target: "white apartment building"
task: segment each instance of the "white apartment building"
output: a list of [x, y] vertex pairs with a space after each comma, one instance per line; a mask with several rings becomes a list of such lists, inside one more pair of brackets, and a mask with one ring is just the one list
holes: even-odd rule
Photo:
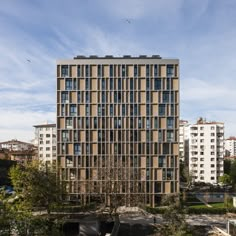
[[229, 137], [229, 138], [225, 140], [225, 156], [227, 157], [232, 156], [236, 156], [236, 137]]
[[190, 129], [190, 125], [188, 121], [184, 120], [180, 120], [179, 123], [179, 154], [180, 160], [186, 163], [188, 163], [189, 155], [189, 143]]
[[190, 126], [189, 159], [189, 170], [193, 177], [195, 182], [200, 182], [211, 183], [213, 184], [218, 182], [218, 177], [223, 175], [224, 171], [223, 163], [224, 151], [224, 123], [216, 122], [207, 122], [201, 118], [200, 118], [196, 124]]
[[56, 124], [44, 124], [40, 125], [35, 125], [35, 143], [38, 147], [38, 155], [39, 161], [41, 161], [47, 164], [51, 164], [55, 165], [56, 161]]

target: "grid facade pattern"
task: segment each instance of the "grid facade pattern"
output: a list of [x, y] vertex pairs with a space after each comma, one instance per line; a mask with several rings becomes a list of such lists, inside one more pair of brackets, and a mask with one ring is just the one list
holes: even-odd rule
[[108, 172], [120, 184], [116, 191], [128, 200], [128, 195], [136, 194], [143, 195], [145, 203], [154, 206], [158, 196], [165, 193], [178, 192], [179, 184], [178, 134], [179, 111], [179, 91], [178, 60], [158, 59], [127, 59], [123, 58], [115, 59], [105, 59], [101, 58], [93, 59], [86, 58], [62, 61], [57, 63], [57, 144], [58, 168], [60, 177], [66, 184], [70, 199], [79, 199], [84, 203], [97, 194], [106, 194], [106, 183], [109, 177]]

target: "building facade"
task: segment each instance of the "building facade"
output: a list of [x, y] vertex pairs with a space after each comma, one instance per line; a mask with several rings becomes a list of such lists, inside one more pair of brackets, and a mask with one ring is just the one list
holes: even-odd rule
[[189, 145], [190, 129], [190, 125], [188, 121], [184, 120], [180, 120], [179, 123], [179, 157], [181, 161], [188, 165], [189, 161]]
[[24, 142], [14, 139], [12, 140], [11, 140], [3, 142], [0, 143], [0, 159], [10, 160], [15, 161], [19, 164], [23, 164], [24, 165], [29, 163], [33, 161], [33, 160], [37, 160], [37, 147], [30, 143]]
[[201, 182], [210, 183], [214, 184], [218, 182], [218, 178], [224, 174], [224, 167], [223, 163], [224, 159], [224, 124], [219, 122], [207, 122], [201, 118], [196, 124], [190, 126], [189, 156], [189, 166], [190, 174], [192, 175], [195, 182]]
[[91, 57], [78, 56], [71, 60], [61, 60], [57, 62], [57, 139], [58, 171], [61, 179], [66, 185], [70, 199], [78, 199], [84, 204], [95, 196], [102, 195], [108, 203], [109, 194], [108, 183], [112, 181], [113, 193], [126, 200], [125, 205], [132, 205], [129, 199], [136, 196], [143, 196], [144, 203], [154, 206], [162, 194], [178, 192], [179, 188], [179, 150], [178, 146], [179, 108], [179, 61], [175, 59], [163, 59], [159, 56], [149, 57], [145, 56], [135, 57], [128, 56], [120, 57], [107, 56], [103, 57], [89, 56]]
[[236, 156], [236, 137], [229, 137], [229, 138], [225, 140], [225, 156], [228, 157]]
[[39, 161], [44, 162], [42, 163], [49, 164], [55, 166], [56, 166], [56, 141], [57, 143], [56, 136], [56, 124], [43, 124], [39, 125], [35, 125], [35, 144], [37, 145], [38, 149], [38, 157]]

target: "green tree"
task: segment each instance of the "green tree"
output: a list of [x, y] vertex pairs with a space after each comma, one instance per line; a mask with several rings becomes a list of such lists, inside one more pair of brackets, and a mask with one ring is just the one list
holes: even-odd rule
[[[51, 211], [61, 204], [62, 186], [57, 182], [55, 173], [51, 171], [51, 169], [41, 164], [35, 163], [24, 166], [17, 165], [10, 168], [10, 177], [15, 193], [11, 198], [4, 201], [6, 209], [8, 209], [11, 225], [18, 234], [19, 235], [32, 235], [36, 231], [38, 235], [60, 235], [60, 231], [57, 222], [61, 223], [61, 218], [57, 217], [51, 215]], [[46, 210], [46, 214], [41, 215], [37, 210], [42, 208]]]
[[230, 174], [229, 174], [232, 181], [233, 186], [235, 187], [236, 183], [236, 160], [234, 160], [231, 164], [230, 170]]
[[165, 223], [161, 233], [162, 233], [163, 236], [167, 236], [171, 235], [174, 236], [178, 236], [191, 235], [188, 231], [187, 225], [185, 219], [185, 215], [186, 213], [181, 201], [180, 196], [177, 194], [171, 194], [164, 196], [162, 199], [162, 205], [166, 206], [165, 213], [164, 211], [163, 218]]
[[224, 173], [229, 175], [231, 171], [231, 160], [225, 159], [224, 162]]
[[37, 207], [42, 207], [46, 210], [48, 215], [50, 215], [52, 209], [56, 207], [62, 202], [60, 197], [62, 193], [62, 189], [59, 183], [57, 182], [55, 173], [52, 172], [51, 169], [46, 166], [37, 164], [30, 164], [25, 167], [19, 165], [13, 166], [10, 170], [10, 177], [14, 190], [19, 198], [18, 207], [22, 210], [26, 209], [28, 210], [32, 210]]
[[219, 177], [219, 182], [225, 185], [227, 185], [231, 184], [232, 181], [230, 175], [226, 174], [224, 174], [224, 175]]

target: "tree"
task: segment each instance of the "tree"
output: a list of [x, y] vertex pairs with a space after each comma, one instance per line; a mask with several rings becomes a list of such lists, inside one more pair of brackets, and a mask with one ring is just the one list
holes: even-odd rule
[[53, 209], [60, 204], [61, 200], [62, 189], [59, 183], [57, 182], [55, 173], [54, 173], [46, 166], [37, 164], [38, 163], [28, 164], [26, 167], [18, 165], [14, 166], [10, 169], [10, 178], [16, 195], [20, 198], [18, 206], [20, 209], [24, 210], [24, 209], [32, 211], [36, 207], [42, 207], [46, 209], [48, 215], [50, 215], [52, 209]]
[[233, 186], [235, 187], [236, 183], [236, 160], [234, 160], [231, 164], [230, 170], [230, 174], [229, 174], [232, 181]]
[[[5, 218], [10, 226], [11, 231], [17, 232], [17, 235], [33, 235], [35, 231], [37, 235], [60, 235], [60, 230], [58, 226], [61, 222], [61, 217], [51, 215], [51, 211], [57, 207], [61, 202], [62, 189], [59, 183], [57, 182], [55, 173], [48, 167], [38, 163], [33, 163], [25, 166], [17, 165], [12, 167], [9, 174], [15, 192], [16, 193], [7, 198], [5, 197], [2, 202], [7, 213]], [[37, 212], [39, 207], [46, 210], [46, 214], [41, 215]]]
[[225, 185], [227, 185], [231, 184], [232, 181], [230, 176], [228, 174], [224, 174], [224, 175], [219, 177], [219, 182]]
[[183, 208], [181, 200], [179, 195], [177, 194], [171, 194], [164, 196], [162, 199], [162, 205], [166, 206], [165, 213], [164, 211], [163, 218], [165, 222], [164, 227], [162, 230], [162, 235], [165, 236], [170, 236], [168, 235], [177, 236], [182, 236], [187, 235], [188, 231], [187, 226], [185, 219], [185, 209]]
[[229, 175], [230, 174], [231, 166], [231, 162], [232, 164], [231, 160], [225, 159], [224, 162], [224, 173]]
[[193, 175], [192, 171], [189, 171], [189, 169], [183, 161], [180, 161], [180, 180], [181, 182], [185, 182], [187, 183], [187, 187], [189, 187], [193, 181]]

